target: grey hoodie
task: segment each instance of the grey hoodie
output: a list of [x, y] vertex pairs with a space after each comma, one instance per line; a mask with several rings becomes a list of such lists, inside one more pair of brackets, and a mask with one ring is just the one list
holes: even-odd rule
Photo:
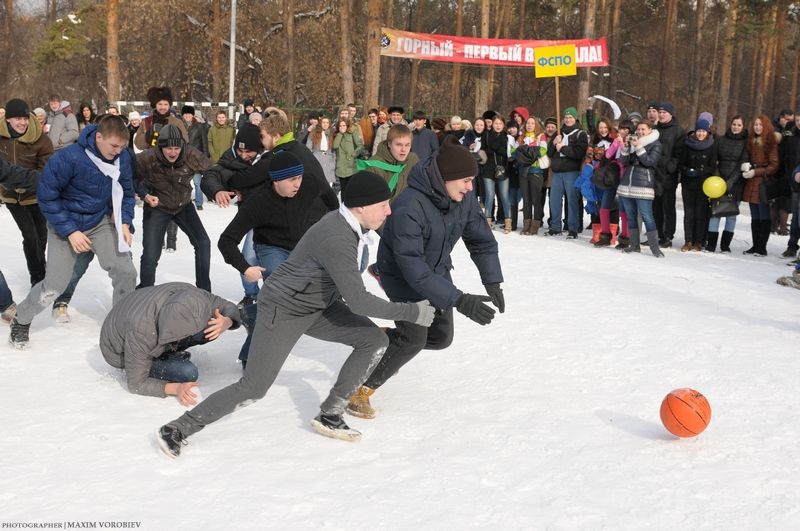
[[60, 106], [57, 111], [48, 110], [46, 123], [49, 126], [48, 135], [56, 151], [76, 142], [79, 136], [79, 129], [76, 117], [70, 108], [70, 103], [67, 101], [62, 101]]

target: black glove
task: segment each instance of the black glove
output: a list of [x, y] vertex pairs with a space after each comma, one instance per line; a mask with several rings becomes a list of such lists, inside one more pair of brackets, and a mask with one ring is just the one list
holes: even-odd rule
[[480, 325], [484, 325], [489, 324], [494, 317], [495, 310], [483, 302], [489, 302], [493, 299], [488, 296], [475, 295], [469, 294], [462, 294], [457, 303], [456, 309], [461, 313]]
[[491, 301], [498, 309], [500, 313], [504, 313], [505, 307], [504, 295], [499, 283], [494, 283], [485, 285], [486, 293], [491, 297]]

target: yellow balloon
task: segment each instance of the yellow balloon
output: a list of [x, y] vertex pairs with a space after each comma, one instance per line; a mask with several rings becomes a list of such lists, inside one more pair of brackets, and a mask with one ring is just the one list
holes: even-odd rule
[[715, 199], [724, 195], [727, 190], [727, 185], [724, 179], [718, 176], [710, 176], [703, 182], [703, 192], [711, 199]]

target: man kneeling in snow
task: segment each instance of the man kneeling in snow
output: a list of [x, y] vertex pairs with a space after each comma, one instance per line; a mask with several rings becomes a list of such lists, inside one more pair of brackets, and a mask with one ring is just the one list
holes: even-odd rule
[[192, 390], [198, 377], [197, 367], [191, 362], [186, 348], [215, 340], [226, 330], [238, 328], [242, 321], [236, 304], [186, 283], [174, 282], [136, 290], [113, 307], [103, 323], [100, 339], [100, 347], [105, 360], [114, 367], [125, 370], [129, 392], [138, 394], [162, 397], [175, 394], [183, 405], [196, 405], [196, 397]]

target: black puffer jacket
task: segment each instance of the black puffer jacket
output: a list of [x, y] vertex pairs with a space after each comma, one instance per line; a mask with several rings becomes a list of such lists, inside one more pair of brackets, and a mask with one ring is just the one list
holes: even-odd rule
[[737, 201], [741, 201], [745, 181], [741, 175], [741, 165], [749, 159], [747, 151], [747, 130], [735, 135], [729, 128], [725, 134], [717, 139], [717, 146], [718, 168], [720, 176], [728, 182], [729, 191], [732, 192]]
[[790, 188], [794, 192], [800, 192], [800, 185], [794, 180], [793, 175], [794, 170], [800, 163], [800, 129], [794, 127], [790, 130], [784, 131], [784, 135], [781, 144], [781, 159], [784, 170], [784, 174], [789, 183]]
[[680, 170], [682, 187], [697, 190], [701, 189], [704, 181], [709, 176], [714, 175], [717, 170], [717, 146], [713, 136], [709, 134], [703, 141], [698, 140], [692, 131], [686, 138], [684, 142], [685, 146], [681, 156]]
[[656, 171], [656, 195], [659, 196], [664, 189], [672, 189], [677, 188], [679, 167], [682, 152], [684, 148], [684, 143], [685, 131], [678, 125], [673, 116], [673, 120], [666, 124], [659, 123], [657, 129], [659, 132], [659, 141], [662, 146], [662, 151]]
[[487, 163], [479, 168], [481, 177], [496, 180], [495, 175], [495, 170], [496, 166], [506, 166], [508, 160], [507, 153], [507, 135], [504, 131], [497, 134], [494, 130], [489, 130], [485, 137], [485, 144], [480, 147], [485, 151], [487, 158]]

